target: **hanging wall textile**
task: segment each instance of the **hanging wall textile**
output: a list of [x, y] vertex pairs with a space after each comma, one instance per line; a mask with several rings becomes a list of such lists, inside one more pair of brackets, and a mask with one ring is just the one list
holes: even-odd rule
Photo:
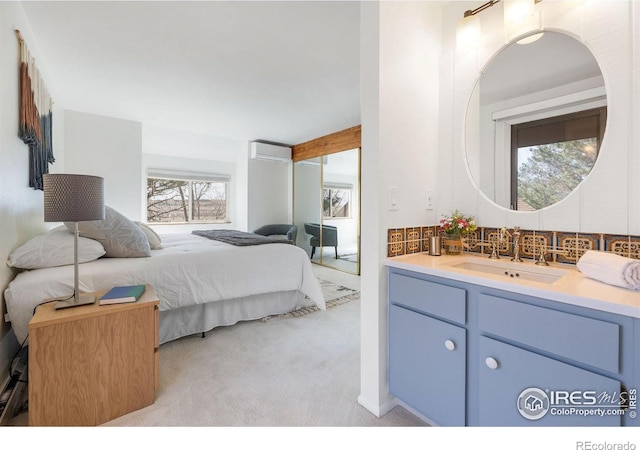
[[29, 186], [35, 189], [43, 190], [43, 175], [48, 173], [48, 166], [55, 161], [52, 142], [52, 101], [40, 74], [19, 30], [15, 30], [20, 46], [20, 99], [19, 122], [19, 136], [29, 148]]

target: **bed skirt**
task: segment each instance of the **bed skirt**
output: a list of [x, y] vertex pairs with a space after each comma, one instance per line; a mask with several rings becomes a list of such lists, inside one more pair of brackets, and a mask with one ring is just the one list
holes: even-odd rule
[[217, 301], [204, 304], [197, 304], [160, 312], [160, 328], [159, 332], [160, 344], [191, 335], [209, 331], [215, 327], [231, 325], [244, 320], [255, 320], [271, 315], [286, 313], [303, 307], [305, 303], [305, 295], [299, 291], [285, 291], [258, 295], [234, 299]]

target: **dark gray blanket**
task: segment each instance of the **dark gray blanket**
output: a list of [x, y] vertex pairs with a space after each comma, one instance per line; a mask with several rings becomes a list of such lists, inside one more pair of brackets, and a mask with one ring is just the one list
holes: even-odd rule
[[284, 243], [293, 244], [291, 240], [283, 239], [273, 238], [252, 233], [244, 232], [236, 230], [193, 230], [192, 234], [238, 246], [247, 246], [274, 243]]

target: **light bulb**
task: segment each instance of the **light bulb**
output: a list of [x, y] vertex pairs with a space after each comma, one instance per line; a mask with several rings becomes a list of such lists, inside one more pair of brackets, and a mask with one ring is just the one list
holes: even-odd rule
[[534, 0], [504, 0], [504, 21], [506, 26], [508, 26], [520, 23], [533, 13], [534, 9]]
[[481, 35], [481, 26], [479, 18], [475, 15], [469, 15], [459, 21], [456, 28], [456, 45], [459, 47], [469, 47], [472, 45], [477, 43]]

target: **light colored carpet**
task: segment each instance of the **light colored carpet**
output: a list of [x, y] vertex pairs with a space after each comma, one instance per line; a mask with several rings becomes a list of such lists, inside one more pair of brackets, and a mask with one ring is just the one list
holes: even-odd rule
[[323, 311], [311, 311], [301, 316], [262, 321], [258, 320], [214, 329], [204, 339], [198, 336], [187, 337], [160, 346], [160, 389], [153, 405], [111, 421], [106, 426], [381, 426], [417, 426], [425, 423], [398, 406], [381, 418], [377, 418], [356, 402], [359, 392], [359, 302], [351, 289], [345, 288], [351, 300]]
[[[353, 300], [360, 300], [360, 291], [343, 286], [321, 279], [319, 279], [323, 292], [325, 300], [326, 310]], [[259, 320], [265, 322], [276, 319], [282, 319], [298, 317], [311, 313], [320, 311], [319, 309], [307, 296], [307, 304], [303, 307], [297, 310], [282, 314], [265, 317]]]

